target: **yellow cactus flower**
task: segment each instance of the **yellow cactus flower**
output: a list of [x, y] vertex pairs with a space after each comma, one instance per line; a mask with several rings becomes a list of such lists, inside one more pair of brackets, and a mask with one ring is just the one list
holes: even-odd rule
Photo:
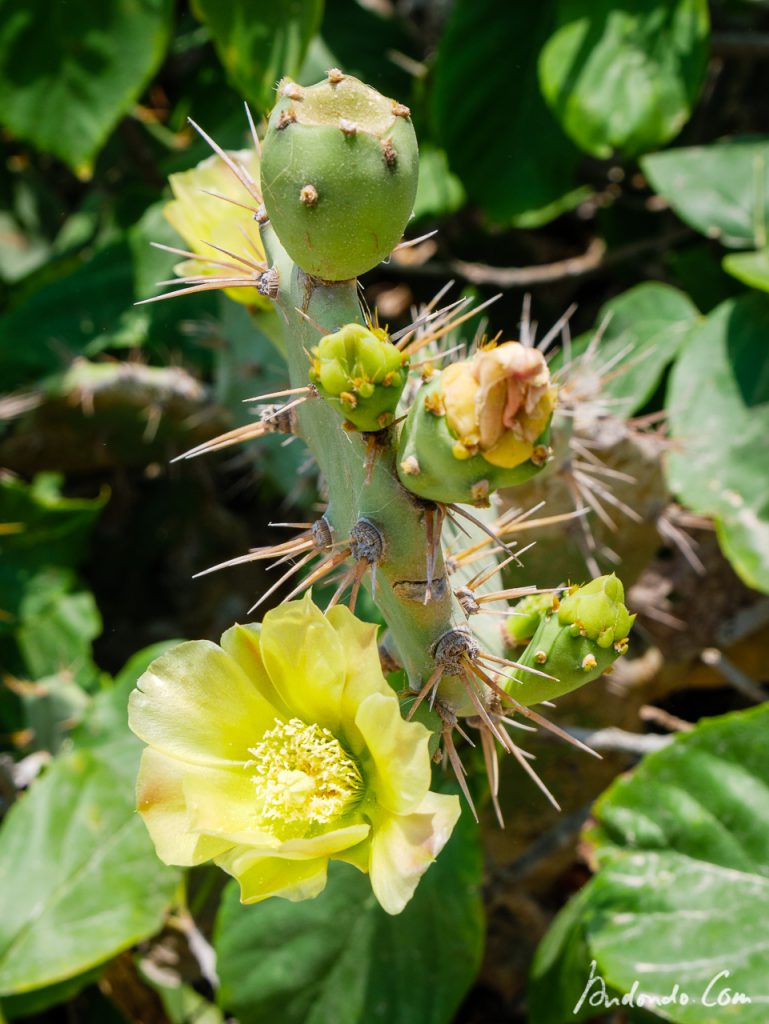
[[397, 697], [384, 680], [379, 661], [375, 626], [361, 622], [345, 607], [335, 606], [324, 615], [308, 597], [268, 612], [262, 624], [233, 625], [221, 638], [221, 647], [206, 640], [183, 643], [157, 659], [140, 679], [129, 701], [129, 726], [146, 744], [138, 779], [137, 804], [162, 861], [188, 867], [211, 859], [239, 881], [243, 903], [257, 902], [275, 894], [295, 901], [316, 896], [325, 886], [329, 859], [345, 860], [370, 876], [374, 894], [387, 913], [398, 914], [411, 898], [419, 880], [446, 843], [460, 814], [458, 797], [430, 792], [431, 770], [428, 729], [402, 718]]
[[[170, 175], [168, 180], [175, 198], [164, 206], [164, 215], [173, 228], [182, 236], [191, 251], [202, 257], [201, 261], [186, 260], [175, 268], [178, 275], [185, 278], [201, 275], [216, 277], [233, 276], [228, 271], [214, 264], [206, 264], [204, 260], [228, 260], [227, 256], [213, 248], [212, 245], [250, 260], [264, 261], [265, 257], [257, 223], [248, 208], [253, 205], [254, 199], [219, 155], [214, 154], [190, 170]], [[229, 297], [245, 305], [269, 309], [271, 302], [251, 287], [224, 288]], [[259, 182], [259, 156], [254, 150], [230, 151], [228, 156], [245, 171], [255, 183]], [[248, 271], [244, 265], [240, 272], [244, 277]]]
[[449, 428], [458, 439], [457, 456], [462, 459], [479, 452], [490, 464], [506, 468], [513, 468], [530, 459], [537, 439], [546, 428], [554, 409], [556, 392], [551, 382], [548, 366], [541, 352], [515, 341], [509, 341], [492, 348], [482, 348], [470, 359], [452, 364], [443, 371], [443, 400]]

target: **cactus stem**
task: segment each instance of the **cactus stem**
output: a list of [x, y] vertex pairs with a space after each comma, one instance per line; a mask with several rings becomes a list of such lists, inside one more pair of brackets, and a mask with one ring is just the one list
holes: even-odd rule
[[426, 583], [423, 604], [427, 604], [432, 598], [432, 587], [436, 561], [441, 538], [443, 524], [445, 517], [445, 509], [440, 506], [426, 506], [424, 516], [426, 536]]

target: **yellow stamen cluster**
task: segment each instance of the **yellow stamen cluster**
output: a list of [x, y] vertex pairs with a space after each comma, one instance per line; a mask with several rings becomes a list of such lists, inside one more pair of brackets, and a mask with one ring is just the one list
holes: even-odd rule
[[264, 733], [260, 742], [249, 751], [254, 759], [247, 764], [255, 769], [252, 778], [256, 788], [259, 820], [272, 828], [295, 824], [311, 825], [331, 822], [345, 812], [360, 793], [363, 783], [359, 769], [330, 731], [316, 724], [307, 725], [297, 717], [285, 722], [276, 721], [276, 727]]

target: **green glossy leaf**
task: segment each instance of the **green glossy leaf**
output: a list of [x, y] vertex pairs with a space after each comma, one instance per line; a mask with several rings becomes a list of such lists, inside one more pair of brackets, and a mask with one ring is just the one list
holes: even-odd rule
[[745, 139], [731, 142], [672, 150], [647, 156], [642, 161], [642, 167], [653, 188], [667, 200], [681, 219], [700, 232], [729, 246], [763, 249], [769, 241], [769, 139]]
[[498, 0], [457, 0], [438, 49], [432, 98], [432, 114], [437, 135], [447, 154], [452, 171], [460, 178], [469, 196], [495, 221], [510, 222], [525, 216], [531, 225], [543, 216], [551, 219], [583, 199], [583, 191], [575, 190], [574, 171], [580, 154], [561, 130], [541, 97], [536, 70], [538, 52], [555, 25], [552, 3], [499, 5]]
[[703, 721], [691, 733], [681, 734], [663, 750], [646, 757], [631, 775], [617, 780], [598, 801], [594, 809], [597, 825], [590, 838], [598, 845], [599, 855], [611, 854], [617, 848], [662, 851], [674, 850], [690, 858], [749, 873], [757, 873], [769, 877], [769, 745], [766, 741], [769, 728], [769, 704], [753, 709]]
[[479, 968], [483, 942], [483, 917], [479, 891], [483, 859], [475, 823], [464, 820], [465, 815], [446, 849], [422, 880], [410, 905], [397, 917], [389, 917], [375, 902], [368, 879], [346, 864], [332, 863], [327, 889], [315, 900], [294, 904], [276, 898], [254, 907], [239, 905], [237, 884], [227, 886], [214, 937], [221, 981], [220, 1003], [244, 1024], [375, 1024], [379, 1022], [406, 1024], [448, 1024]]
[[0, 831], [0, 886], [4, 894], [4, 909], [0, 921], [0, 995], [26, 992], [77, 975], [155, 932], [161, 924], [179, 876], [159, 863], [141, 819], [135, 814], [133, 786], [140, 745], [130, 736], [87, 749], [77, 749], [59, 756], [48, 771], [9, 812]]
[[0, 319], [0, 361], [3, 366], [3, 387], [9, 389], [29, 383], [37, 378], [67, 368], [76, 356], [91, 356], [110, 348], [136, 347], [143, 343], [151, 316], [146, 307], [133, 307], [135, 299], [130, 249], [123, 243], [117, 243], [102, 250], [70, 274], [45, 286]]
[[79, 173], [89, 173], [94, 158], [121, 116], [129, 110], [162, 60], [169, 38], [173, 5], [171, 0], [110, 0], [106, 3], [76, 0], [53, 4], [45, 0], [0, 0], [0, 120], [12, 133], [61, 158]]
[[73, 681], [68, 672], [61, 673], [38, 679], [32, 683], [25, 681], [16, 684], [20, 690], [19, 695], [23, 710], [25, 729], [30, 730], [32, 738], [24, 750], [46, 750], [52, 753], [57, 752], [73, 727], [82, 717], [88, 707], [89, 699], [83, 688]]
[[586, 927], [588, 917], [594, 912], [591, 903], [594, 882], [590, 882], [569, 901], [557, 916], [537, 949], [531, 969], [527, 998], [530, 1019], [538, 1024], [563, 1024], [567, 1021], [579, 1022], [595, 1016], [595, 1010], [586, 1001], [576, 1010], [577, 1000], [585, 985], [585, 970], [593, 958], [588, 944]]
[[[766, 921], [769, 911], [769, 705], [704, 721], [690, 733], [682, 734], [661, 751], [647, 756], [632, 775], [618, 779], [594, 806], [597, 824], [589, 837], [598, 844], [600, 871], [561, 914], [537, 953], [532, 978], [534, 998], [547, 1003], [547, 984], [553, 985], [555, 1011], [543, 1015], [541, 1024], [559, 1024], [573, 1018], [569, 1008], [607, 1009], [602, 984], [621, 994], [635, 992], [636, 1006], [642, 994], [667, 997], [678, 984], [677, 998], [651, 1008], [663, 1018], [686, 1024], [720, 1024], [724, 1021], [764, 1024], [769, 1004], [769, 979], [766, 973]], [[744, 993], [753, 1002], [729, 1007], [717, 1004], [727, 990]]]
[[707, 0], [557, 0], [557, 27], [543, 48], [538, 62], [542, 93], [566, 132], [583, 150], [606, 159], [616, 150], [632, 156], [653, 149], [671, 140], [688, 120], [700, 89], [706, 68], [709, 21]]
[[[0, 1000], [0, 1009], [11, 1020], [26, 1018], [50, 1007], [70, 1001], [87, 986], [97, 981], [104, 965], [100, 965], [95, 968], [60, 982], [19, 995], [6, 997]], [[4, 1021], [0, 1014], [0, 1024]]]
[[93, 595], [89, 592], [64, 593], [45, 589], [41, 591], [34, 587], [25, 595], [20, 608], [20, 624], [16, 632], [16, 639], [27, 671], [32, 679], [38, 679], [58, 673], [65, 673], [86, 689], [94, 685], [98, 677], [98, 671], [91, 657], [91, 643], [102, 632], [102, 621]]
[[413, 218], [416, 221], [423, 217], [441, 217], [452, 213], [459, 209], [465, 202], [464, 188], [458, 178], [450, 172], [445, 152], [428, 143], [420, 146], [418, 187], [414, 205]]
[[[674, 852], [632, 854], [609, 864], [598, 878], [593, 894], [594, 914], [587, 927], [591, 952], [607, 985], [628, 993], [636, 982], [640, 992], [671, 1001], [652, 1008], [663, 1018], [683, 1024], [723, 1024], [724, 1020], [748, 1024], [765, 1024], [769, 1010], [769, 980], [766, 969], [767, 957], [766, 922], [769, 915], [769, 880], [752, 873], [744, 873], [691, 859]], [[718, 998], [726, 998], [726, 1005], [719, 1005]]]
[[[585, 350], [596, 330], [602, 332], [595, 363], [596, 367], [607, 367], [607, 379], [600, 392], [615, 401], [611, 411], [628, 417], [640, 410], [653, 395], [666, 369], [675, 359], [693, 327], [700, 321], [700, 313], [686, 294], [670, 286], [655, 281], [638, 285], [606, 303], [597, 315], [595, 331], [575, 340], [572, 347], [573, 359]], [[553, 365], [560, 365], [563, 359], [559, 356]]]
[[297, 77], [310, 41], [319, 28], [323, 12], [323, 0], [274, 0], [256, 5], [248, 0], [193, 0], [193, 7], [197, 16], [208, 25], [219, 56], [235, 88], [241, 92], [261, 111], [267, 111], [274, 101], [274, 88], [283, 76]]
[[723, 303], [692, 334], [673, 368], [668, 392], [667, 409], [675, 444], [666, 463], [671, 489], [693, 510], [715, 517], [721, 546], [736, 570], [749, 585], [769, 592], [769, 475], [767, 471], [767, 442], [769, 427], [769, 299], [759, 293]]
[[751, 287], [760, 290], [769, 291], [769, 248], [756, 252], [734, 253], [727, 255], [723, 260], [723, 268], [734, 277]]
[[[86, 555], [89, 532], [107, 500], [106, 493], [95, 499], [71, 499], [60, 496], [60, 478], [52, 474], [40, 474], [30, 485], [12, 476], [0, 477], [0, 542], [0, 608], [4, 614], [0, 616], [0, 632], [16, 628], [21, 601], [33, 579], [38, 576], [38, 585], [45, 590], [55, 589], [63, 592], [73, 587], [74, 575], [62, 571], [76, 567]], [[56, 578], [49, 573], [43, 578], [40, 570], [56, 565]]]
[[326, 50], [325, 60], [319, 64], [314, 60], [315, 75], [308, 78], [310, 59], [306, 63], [299, 80], [308, 85], [313, 84], [322, 78], [329, 67], [335, 66], [364, 81], [386, 96], [408, 104], [414, 76], [389, 55], [394, 52], [418, 61], [421, 56], [418, 36], [413, 30], [413, 25], [397, 15], [392, 5], [371, 5], [355, 0], [326, 0], [320, 36], [313, 41], [314, 57], [318, 56], [316, 43], [321, 42]]

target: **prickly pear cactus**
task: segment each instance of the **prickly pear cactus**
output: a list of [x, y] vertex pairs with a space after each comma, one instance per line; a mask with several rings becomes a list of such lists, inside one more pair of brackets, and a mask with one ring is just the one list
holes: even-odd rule
[[[260, 419], [187, 452], [194, 456], [277, 430], [300, 436], [314, 457], [329, 499], [323, 515], [292, 538], [234, 560], [272, 559], [289, 567], [257, 604], [285, 587], [284, 604], [257, 623], [227, 632], [220, 648], [187, 646], [147, 672], [133, 702], [135, 730], [149, 743], [140, 781], [141, 810], [162, 856], [177, 864], [211, 858], [240, 880], [244, 900], [314, 895], [325, 881], [325, 868], [312, 872], [303, 858], [344, 858], [370, 874], [375, 894], [387, 911], [398, 913], [445, 842], [457, 817], [456, 798], [428, 791], [432, 755], [450, 765], [473, 811], [473, 793], [456, 739], [479, 736], [489, 779], [488, 793], [500, 820], [497, 753], [508, 752], [549, 796], [508, 728], [522, 719], [571, 739], [532, 707], [595, 679], [625, 650], [633, 618], [624, 607], [622, 585], [613, 575], [570, 589], [560, 598], [528, 582], [505, 590], [498, 569], [513, 562], [520, 576], [516, 529], [533, 526], [529, 511], [515, 517], [467, 508], [489, 506], [498, 487], [513, 487], [546, 470], [551, 456], [548, 430], [559, 396], [545, 357], [529, 339], [481, 342], [452, 362], [440, 341], [483, 308], [470, 309], [465, 299], [439, 307], [445, 289], [407, 326], [392, 334], [361, 306], [357, 277], [387, 257], [399, 243], [411, 212], [417, 184], [417, 147], [408, 109], [333, 68], [324, 81], [308, 89], [284, 80], [263, 138], [260, 167], [213, 147], [233, 175], [228, 215], [260, 226], [259, 245], [210, 258], [191, 252], [199, 271], [186, 279], [188, 288], [231, 287], [254, 288], [276, 306], [283, 324], [289, 387], [262, 397]], [[152, 715], [165, 715], [161, 695], [213, 705], [210, 689], [234, 701], [232, 716], [223, 721], [221, 746], [250, 776], [259, 837], [239, 824], [241, 788], [224, 770], [204, 783], [198, 774], [160, 784], [163, 765]], [[376, 631], [351, 615], [361, 586], [367, 587], [387, 627], [377, 647]], [[311, 586], [336, 574], [337, 587], [323, 615], [307, 598]], [[400, 707], [381, 674], [403, 669]], [[188, 741], [192, 747], [219, 742], [205, 730]], [[268, 855], [275, 870], [255, 871], [253, 858]], [[242, 720], [250, 722], [252, 747], [240, 738]], [[169, 842], [171, 817], [184, 840]], [[175, 729], [197, 712], [187, 706]]]

